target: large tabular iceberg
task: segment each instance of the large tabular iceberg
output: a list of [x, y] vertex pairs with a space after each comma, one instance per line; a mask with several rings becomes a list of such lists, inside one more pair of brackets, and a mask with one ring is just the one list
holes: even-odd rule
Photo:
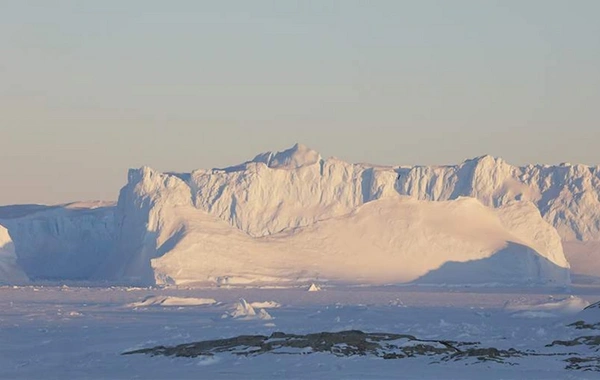
[[118, 204], [75, 204], [58, 207], [16, 206], [0, 208], [0, 224], [7, 228], [15, 248], [16, 263], [32, 280], [97, 280], [142, 283], [286, 283], [320, 281], [364, 283], [393, 283], [410, 282], [441, 283], [568, 284], [570, 269], [561, 244], [593, 244], [600, 239], [600, 168], [578, 165], [514, 167], [487, 155], [455, 166], [385, 167], [347, 163], [335, 158], [324, 159], [306, 146], [298, 145], [282, 152], [261, 154], [247, 162], [230, 168], [195, 171], [191, 173], [161, 173], [146, 167], [129, 171], [128, 183], [121, 191]]
[[422, 201], [400, 196], [395, 189], [396, 172], [347, 164], [334, 159], [325, 161], [307, 148], [298, 146], [284, 153], [262, 155], [253, 161], [231, 169], [193, 172], [189, 175], [160, 173], [148, 168], [130, 171], [128, 185], [122, 189], [116, 214], [121, 223], [116, 229], [121, 232], [116, 251], [120, 256], [124, 276], [132, 276], [139, 280], [163, 283], [201, 283], [235, 284], [307, 281], [312, 279], [360, 283], [394, 283], [415, 281], [453, 283], [515, 283], [564, 285], [569, 282], [568, 264], [563, 253], [560, 238], [555, 229], [542, 219], [536, 207], [530, 202], [511, 202], [495, 210], [470, 197], [443, 202]]

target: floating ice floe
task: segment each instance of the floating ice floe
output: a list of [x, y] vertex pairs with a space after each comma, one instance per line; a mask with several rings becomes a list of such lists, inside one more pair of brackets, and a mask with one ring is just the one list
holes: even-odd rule
[[216, 303], [217, 301], [211, 298], [200, 298], [184, 297], [162, 296], [158, 296], [152, 295], [145, 298], [141, 301], [128, 304], [127, 306], [132, 307], [164, 306], [194, 306], [211, 305]]
[[518, 301], [509, 301], [504, 305], [504, 309], [510, 312], [513, 312], [515, 317], [536, 318], [549, 318], [576, 314], [588, 306], [590, 303], [576, 296], [571, 296], [560, 299], [554, 299], [552, 296], [547, 302], [531, 303], [523, 303]]

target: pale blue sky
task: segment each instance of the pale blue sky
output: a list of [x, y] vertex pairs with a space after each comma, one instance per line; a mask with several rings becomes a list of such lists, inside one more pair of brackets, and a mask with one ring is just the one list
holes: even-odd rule
[[126, 178], [126, 168], [147, 165], [163, 170], [189, 171], [195, 168], [221, 167], [241, 162], [264, 150], [281, 150], [301, 141], [327, 156], [336, 156], [350, 161], [389, 164], [447, 164], [484, 154], [499, 156], [514, 164], [574, 162], [600, 164], [600, 0], [550, 1], [446, 1], [323, 1], [123, 1], [0, 0], [0, 203], [52, 203], [83, 199], [115, 199]]

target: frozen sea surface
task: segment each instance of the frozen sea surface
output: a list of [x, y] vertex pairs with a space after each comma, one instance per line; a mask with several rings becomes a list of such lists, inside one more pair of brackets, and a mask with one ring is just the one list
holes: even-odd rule
[[[600, 288], [591, 287], [562, 290], [502, 288], [386, 287], [337, 287], [309, 293], [306, 288], [276, 289], [167, 289], [38, 286], [38, 287], [0, 287], [0, 379], [196, 379], [200, 378], [293, 379], [320, 379], [343, 378], [370, 379], [390, 378], [419, 379], [559, 379], [600, 378], [600, 373], [566, 370], [563, 357], [536, 356], [509, 360], [505, 363], [466, 361], [436, 363], [429, 357], [388, 360], [370, 356], [338, 357], [328, 354], [238, 356], [223, 352], [212, 357], [182, 358], [142, 355], [120, 355], [126, 351], [161, 345], [167, 346], [206, 340], [256, 334], [267, 335], [277, 331], [299, 334], [348, 330], [410, 334], [422, 339], [477, 341], [483, 346], [509, 349], [542, 351], [547, 343], [572, 336], [574, 330], [566, 326], [580, 309], [589, 303], [600, 300]], [[232, 314], [240, 305], [240, 299], [245, 299], [244, 310], [256, 309], [254, 315]], [[262, 318], [261, 309], [271, 318]]]

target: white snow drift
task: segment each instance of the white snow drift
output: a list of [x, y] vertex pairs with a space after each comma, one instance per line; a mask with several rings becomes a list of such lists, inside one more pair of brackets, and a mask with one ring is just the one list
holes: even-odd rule
[[[563, 285], [568, 282], [568, 264], [563, 255], [560, 240], [555, 231], [541, 219], [532, 205], [528, 210], [535, 216], [528, 216], [531, 223], [523, 227], [504, 224], [498, 215], [515, 214], [516, 218], [524, 213], [522, 205], [507, 206], [499, 213], [482, 205], [471, 197], [449, 202], [426, 202], [395, 196], [368, 203], [348, 215], [323, 221], [304, 227], [261, 238], [252, 238], [197, 210], [193, 218], [187, 219], [175, 228], [181, 236], [171, 250], [151, 261], [158, 282], [164, 279], [174, 283], [211, 282], [219, 283], [225, 277], [228, 284], [238, 284], [301, 281], [317, 279], [348, 283], [393, 283], [414, 281], [425, 275], [423, 282], [446, 283], [530, 283]], [[443, 267], [450, 262], [455, 263], [456, 269]], [[529, 235], [528, 230], [542, 231], [537, 235]], [[172, 230], [167, 236], [178, 236]]]

